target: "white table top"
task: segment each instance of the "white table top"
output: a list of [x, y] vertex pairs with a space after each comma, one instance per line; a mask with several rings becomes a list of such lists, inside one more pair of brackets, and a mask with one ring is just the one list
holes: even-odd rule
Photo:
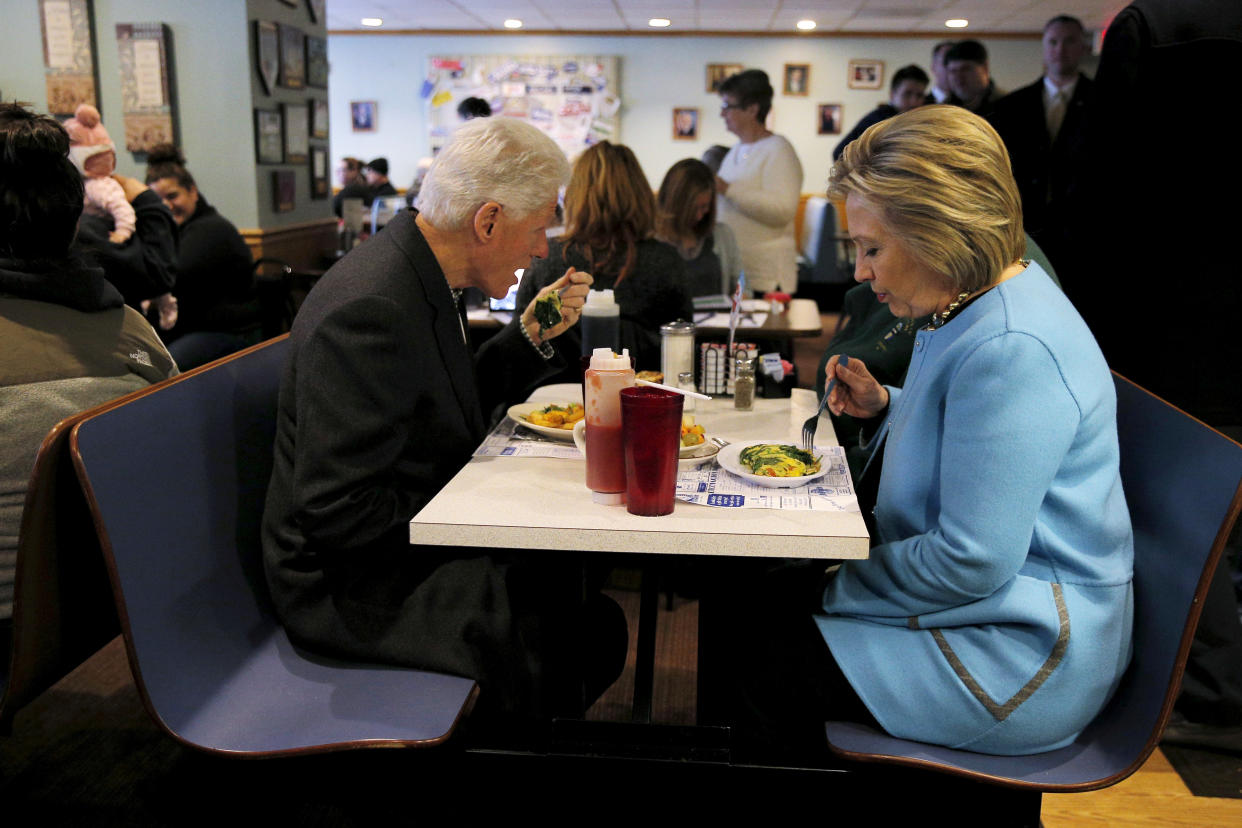
[[[474, 457], [410, 523], [411, 543], [438, 545], [464, 545], [495, 548], [564, 549], [607, 552], [815, 558], [866, 558], [870, 544], [861, 513], [749, 508], [721, 508], [677, 502], [673, 514], [660, 517], [631, 516], [623, 507], [594, 504], [585, 483], [585, 461], [542, 457]], [[709, 434], [732, 441], [768, 439], [798, 442], [802, 423], [816, 409], [813, 392], [797, 388], [792, 399], [756, 399], [753, 412], [735, 411], [732, 398], [724, 397], [708, 402], [698, 401], [695, 416]], [[544, 387], [531, 396], [531, 400], [565, 401], [582, 398], [577, 384]], [[817, 432], [817, 443], [833, 443], [831, 421], [824, 416]]]

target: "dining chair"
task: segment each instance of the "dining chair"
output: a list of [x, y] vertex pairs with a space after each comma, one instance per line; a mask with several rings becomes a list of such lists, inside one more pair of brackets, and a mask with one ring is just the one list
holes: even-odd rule
[[16, 553], [10, 658], [0, 665], [0, 734], [9, 734], [16, 712], [92, 655], [120, 631], [95, 531], [68, 452], [70, 430], [81, 420], [100, 410], [99, 406], [69, 417], [53, 426], [38, 449], [24, 501]]
[[836, 237], [838, 224], [835, 205], [826, 198], [815, 196], [808, 199], [804, 208], [800, 250], [799, 284], [836, 284], [852, 282], [852, 269], [847, 267], [840, 254], [840, 246]]
[[160, 727], [183, 744], [209, 752], [250, 756], [288, 755], [365, 747], [424, 746], [443, 743], [473, 705], [478, 688], [468, 679], [397, 667], [347, 662], [306, 652], [291, 642], [271, 609], [261, 562], [260, 525], [272, 462], [278, 390], [289, 341], [286, 335], [245, 350], [84, 419], [71, 432], [71, 450], [109, 572], [122, 632], [137, 687], [149, 713]]
[[1125, 779], [1142, 765], [1156, 747], [1180, 689], [1181, 678], [1203, 602], [1214, 571], [1242, 505], [1242, 446], [1115, 373], [1118, 402], [1121, 476], [1135, 534], [1133, 659], [1111, 701], [1073, 743], [1057, 750], [1026, 756], [986, 755], [895, 738], [857, 723], [827, 722], [826, 731], [830, 749], [847, 759], [910, 766], [1036, 792], [1080, 792], [1103, 788]]
[[260, 306], [261, 339], [270, 339], [290, 330], [298, 307], [293, 288], [294, 270], [286, 261], [274, 257], [261, 257], [253, 262], [252, 269], [255, 293]]

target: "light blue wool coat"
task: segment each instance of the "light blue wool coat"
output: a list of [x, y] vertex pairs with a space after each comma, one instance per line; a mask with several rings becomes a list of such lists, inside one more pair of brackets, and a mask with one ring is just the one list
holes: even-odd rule
[[1114, 385], [1104, 359], [1084, 321], [1037, 263], [978, 298], [942, 329], [918, 333], [904, 389], [891, 389], [885, 454], [875, 514], [879, 537], [869, 559], [845, 563], [825, 593], [824, 612], [815, 618], [834, 656], [872, 714], [892, 735], [987, 753], [1020, 754], [1052, 750], [1071, 741], [1108, 701], [1129, 661], [1131, 643], [1133, 538], [1120, 478]]

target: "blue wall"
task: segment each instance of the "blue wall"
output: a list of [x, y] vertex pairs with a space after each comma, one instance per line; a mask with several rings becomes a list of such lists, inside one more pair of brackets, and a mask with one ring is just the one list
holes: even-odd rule
[[[306, 32], [313, 31], [303, 3], [296, 10], [274, 0], [93, 0], [101, 112], [114, 141], [123, 142], [124, 131], [115, 27], [117, 23], [166, 23], [172, 32], [179, 141], [202, 194], [239, 228], [272, 227], [330, 215], [329, 201], [309, 201], [308, 164], [291, 165], [298, 173], [298, 210], [278, 215], [271, 212], [270, 177], [276, 166], [255, 167], [253, 99], [266, 108], [275, 108], [282, 99], [306, 101], [314, 92], [283, 90], [269, 99], [252, 98], [251, 17], [296, 24]], [[0, 90], [6, 99], [30, 102], [38, 111], [47, 111], [38, 5], [37, 0], [4, 0], [5, 46], [0, 51]], [[146, 160], [121, 148], [118, 152], [118, 172], [143, 179]]]
[[[548, 55], [620, 55], [622, 114], [619, 141], [633, 148], [654, 188], [668, 168], [683, 157], [697, 157], [712, 144], [732, 145], [737, 140], [725, 130], [719, 115], [719, 97], [705, 91], [706, 63], [739, 63], [767, 71], [777, 92], [774, 102], [774, 130], [792, 141], [804, 167], [804, 192], [820, 192], [825, 188], [832, 152], [841, 135], [817, 135], [817, 104], [842, 103], [844, 132], [887, 97], [888, 80], [897, 68], [913, 62], [928, 70], [931, 47], [942, 38], [725, 37], [480, 35], [476, 36], [341, 34], [329, 36], [332, 158], [388, 156], [394, 185], [405, 188], [412, 180], [419, 158], [429, 153], [426, 106], [419, 94], [430, 56], [477, 54]], [[1011, 89], [1034, 81], [1042, 72], [1040, 39], [1034, 35], [1028, 39], [985, 40], [990, 51], [993, 74], [1000, 86]], [[846, 83], [848, 60], [865, 58], [885, 61], [884, 90], [850, 90]], [[780, 87], [785, 62], [811, 64], [809, 94], [805, 97], [782, 96]], [[700, 108], [700, 139], [693, 142], [672, 140], [672, 108]], [[373, 100], [378, 102], [378, 129], [372, 133], [353, 133], [349, 118], [350, 100]]]

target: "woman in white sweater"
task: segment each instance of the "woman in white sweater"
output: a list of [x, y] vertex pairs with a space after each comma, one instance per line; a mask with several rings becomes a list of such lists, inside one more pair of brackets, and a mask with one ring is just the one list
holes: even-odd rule
[[739, 142], [725, 156], [716, 179], [718, 198], [718, 220], [732, 229], [739, 245], [747, 285], [758, 293], [779, 289], [792, 293], [797, 287], [796, 247], [794, 226], [802, 185], [802, 167], [792, 146], [787, 139], [768, 130], [763, 124], [771, 107], [773, 91], [766, 72], [749, 69], [730, 77], [721, 84], [722, 114], [727, 129], [739, 137]]

